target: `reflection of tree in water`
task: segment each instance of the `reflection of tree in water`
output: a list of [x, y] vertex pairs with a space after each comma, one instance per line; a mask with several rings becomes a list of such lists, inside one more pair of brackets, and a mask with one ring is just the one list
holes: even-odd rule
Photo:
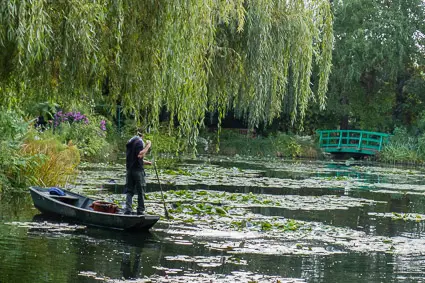
[[141, 255], [141, 247], [136, 247], [132, 248], [126, 245], [124, 247], [121, 265], [121, 270], [124, 278], [127, 279], [133, 279], [140, 278], [142, 275], [142, 267], [141, 262], [142, 264]]

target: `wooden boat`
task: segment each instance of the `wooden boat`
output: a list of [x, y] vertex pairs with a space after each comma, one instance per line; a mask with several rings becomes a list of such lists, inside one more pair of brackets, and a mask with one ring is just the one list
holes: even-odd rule
[[55, 195], [50, 193], [48, 188], [34, 187], [30, 187], [31, 196], [35, 207], [43, 213], [48, 214], [55, 215], [68, 218], [84, 224], [114, 229], [133, 231], [142, 231], [150, 229], [159, 219], [159, 216], [147, 215], [124, 215], [120, 209], [117, 213], [108, 213], [94, 210], [91, 207], [95, 200], [66, 190], [61, 189], [66, 195]]

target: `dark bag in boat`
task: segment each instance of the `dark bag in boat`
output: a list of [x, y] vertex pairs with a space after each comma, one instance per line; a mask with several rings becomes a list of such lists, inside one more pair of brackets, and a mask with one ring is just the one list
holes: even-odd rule
[[58, 188], [54, 187], [50, 188], [49, 187], [48, 191], [50, 195], [66, 196], [64, 195], [66, 195], [65, 192]]

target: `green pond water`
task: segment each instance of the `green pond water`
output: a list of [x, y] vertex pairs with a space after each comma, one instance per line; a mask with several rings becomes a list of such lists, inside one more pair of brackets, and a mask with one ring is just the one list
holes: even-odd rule
[[[29, 192], [0, 196], [0, 282], [273, 282], [425, 282], [425, 168], [395, 167], [352, 161], [288, 161], [277, 159], [208, 158], [200, 157], [194, 160], [185, 160], [179, 171], [159, 170], [161, 183], [172, 220], [165, 218], [158, 185], [153, 169], [148, 169], [147, 213], [162, 215], [161, 219], [149, 233], [136, 234], [90, 227], [41, 215], [33, 206]], [[77, 178], [67, 185], [70, 190], [100, 199], [122, 203], [125, 171], [122, 164], [83, 164]]]

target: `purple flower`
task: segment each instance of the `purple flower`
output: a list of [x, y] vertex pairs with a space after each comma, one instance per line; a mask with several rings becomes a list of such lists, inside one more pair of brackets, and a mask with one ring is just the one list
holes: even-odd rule
[[71, 124], [74, 122], [83, 122], [86, 124], [90, 123], [89, 122], [88, 118], [80, 112], [68, 112], [64, 114], [62, 111], [58, 111], [54, 116], [54, 124], [56, 127], [60, 125], [62, 122], [66, 122], [67, 121]]
[[101, 120], [100, 125], [101, 130], [106, 131], [106, 121], [105, 120]]

